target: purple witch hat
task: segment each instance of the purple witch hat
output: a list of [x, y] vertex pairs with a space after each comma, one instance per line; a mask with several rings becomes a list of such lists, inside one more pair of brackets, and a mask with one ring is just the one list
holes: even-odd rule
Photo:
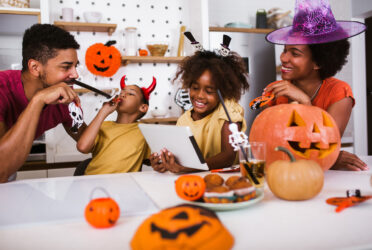
[[292, 26], [281, 28], [267, 34], [266, 39], [268, 41], [275, 44], [311, 44], [326, 43], [345, 39], [359, 34], [365, 31], [366, 27], [363, 23], [352, 21], [336, 21], [334, 17], [328, 0], [296, 0], [295, 14]]

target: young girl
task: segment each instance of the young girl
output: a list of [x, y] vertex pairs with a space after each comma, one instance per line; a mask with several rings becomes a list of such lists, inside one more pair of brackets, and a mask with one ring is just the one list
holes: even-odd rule
[[[272, 43], [286, 44], [280, 58], [282, 65], [281, 71], [282, 81], [278, 81], [271, 84], [264, 89], [264, 94], [270, 92], [274, 94], [275, 98], [271, 105], [286, 103], [292, 101], [296, 101], [301, 104], [318, 106], [330, 113], [335, 120], [342, 136], [350, 117], [355, 102], [351, 88], [347, 83], [333, 77], [343, 66], [347, 62], [346, 58], [349, 52], [350, 43], [345, 39], [364, 31], [364, 25], [356, 22], [336, 22], [332, 14], [328, 1], [323, 0], [307, 1], [302, 1], [295, 2], [299, 4], [296, 9], [293, 27], [286, 28], [277, 30], [267, 35], [267, 40]], [[345, 151], [341, 151], [339, 156], [332, 169], [363, 170], [369, 169], [358, 157]], [[312, 16], [318, 16], [318, 19], [310, 18]], [[320, 19], [323, 23], [317, 23]], [[321, 24], [327, 24], [326, 28]], [[308, 29], [308, 27], [313, 27], [313, 29]]]
[[[232, 165], [236, 159], [237, 155], [229, 143], [229, 136], [231, 133], [228, 127], [229, 124], [228, 119], [218, 98], [217, 89], [219, 89], [223, 97], [232, 121], [236, 123], [241, 131], [246, 131], [246, 124], [244, 118], [244, 110], [237, 102], [240, 98], [243, 90], [248, 89], [247, 73], [242, 59], [235, 53], [230, 52], [227, 56], [223, 56], [218, 53], [207, 51], [198, 51], [192, 56], [185, 59], [181, 64], [174, 80], [180, 77], [184, 88], [188, 88], [193, 108], [185, 112], [178, 120], [177, 126], [189, 126], [205, 159], [209, 169], [215, 169], [227, 167]], [[152, 154], [150, 158], [151, 164], [155, 170], [161, 172], [170, 171], [175, 173], [180, 172], [196, 171], [192, 169], [184, 167], [177, 163], [174, 155], [165, 149], [159, 154]]]

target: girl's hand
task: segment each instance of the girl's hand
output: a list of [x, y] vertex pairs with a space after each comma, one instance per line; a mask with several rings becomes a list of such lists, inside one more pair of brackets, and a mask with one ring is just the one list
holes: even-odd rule
[[264, 90], [263, 94], [271, 92], [276, 96], [274, 97], [284, 96], [288, 97], [291, 101], [296, 101], [301, 104], [311, 105], [311, 98], [304, 92], [299, 88], [290, 82], [291, 81], [284, 80], [277, 83], [267, 86]]
[[358, 171], [362, 171], [369, 170], [369, 169], [366, 163], [365, 163], [361, 160], [355, 155], [346, 151], [341, 150], [340, 153], [336, 162], [332, 167], [331, 169], [336, 170], [341, 170]]
[[177, 163], [173, 154], [166, 149], [163, 149], [161, 152], [161, 160], [163, 164], [166, 169], [167, 170], [173, 173], [187, 172], [188, 168], [186, 168], [182, 166]]
[[163, 173], [167, 171], [167, 170], [162, 163], [161, 158], [157, 153], [154, 153], [150, 155], [150, 162], [153, 169], [158, 172]]

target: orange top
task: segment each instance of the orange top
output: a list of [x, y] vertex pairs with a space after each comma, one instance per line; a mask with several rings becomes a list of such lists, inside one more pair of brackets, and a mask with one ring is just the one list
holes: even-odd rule
[[[338, 102], [344, 98], [349, 97], [353, 100], [353, 107], [355, 104], [355, 100], [350, 86], [345, 82], [335, 78], [331, 77], [324, 80], [316, 96], [312, 101], [312, 105], [319, 107], [326, 110], [334, 103]], [[288, 103], [289, 102], [288, 98], [284, 96], [280, 96], [269, 103], [269, 106]], [[277, 81], [272, 83], [274, 84], [280, 81]]]

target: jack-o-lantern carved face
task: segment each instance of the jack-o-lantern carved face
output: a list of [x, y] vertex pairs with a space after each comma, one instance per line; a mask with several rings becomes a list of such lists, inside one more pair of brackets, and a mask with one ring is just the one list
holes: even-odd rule
[[120, 209], [117, 203], [113, 199], [109, 198], [99, 198], [91, 200], [85, 209], [85, 217], [88, 222], [93, 226], [97, 228], [105, 228], [113, 226], [116, 222], [120, 215]]
[[334, 163], [338, 156], [340, 148], [340, 134], [337, 125], [331, 115], [321, 108], [299, 104], [283, 104], [268, 108], [256, 117], [252, 125], [249, 138], [250, 141], [266, 141], [267, 151], [266, 167], [276, 160], [286, 160], [286, 156], [283, 152], [274, 151], [275, 147], [280, 146], [288, 148], [297, 159], [301, 159], [314, 160], [325, 170], [329, 169]]
[[99, 43], [94, 44], [87, 49], [85, 58], [85, 62], [87, 67], [89, 71], [95, 75], [97, 75], [109, 77], [115, 74], [119, 68], [121, 64], [121, 56], [119, 51], [112, 45], [116, 43], [116, 41], [109, 41], [105, 44]]
[[197, 206], [184, 204], [182, 205], [165, 209], [151, 216], [144, 221], [137, 230], [131, 242], [131, 246], [133, 250], [144, 249], [225, 249], [229, 249], [233, 246], [234, 240], [232, 236], [221, 223], [214, 212], [205, 208]]
[[205, 190], [206, 185], [203, 178], [197, 175], [183, 175], [178, 178], [175, 182], [175, 187], [177, 195], [181, 198], [185, 200], [189, 200], [192, 201], [200, 199], [203, 195]]

